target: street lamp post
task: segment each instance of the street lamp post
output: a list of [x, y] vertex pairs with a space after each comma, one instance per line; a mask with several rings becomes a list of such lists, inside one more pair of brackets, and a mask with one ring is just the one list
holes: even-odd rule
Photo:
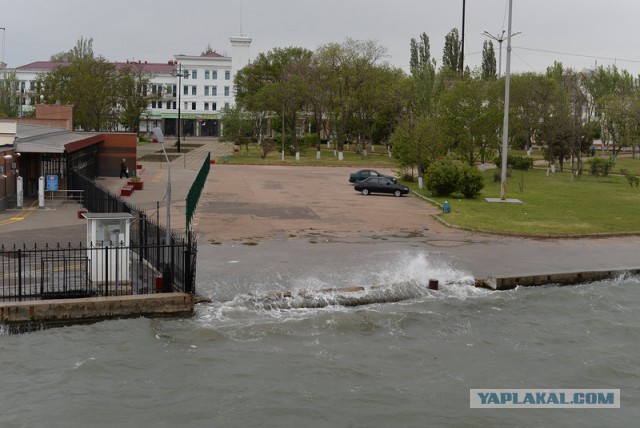
[[188, 77], [188, 70], [182, 70], [181, 64], [178, 64], [178, 69], [177, 73], [172, 74], [178, 77], [179, 81], [178, 86], [178, 109], [177, 140], [177, 152], [180, 153], [181, 149], [181, 144], [180, 140], [181, 136], [181, 90], [182, 92], [181, 84], [181, 80], [183, 76], [186, 78]]
[[3, 68], [5, 65], [4, 61], [5, 49], [5, 42], [6, 28], [4, 27], [0, 27], [0, 31], [1, 29], [3, 31], [2, 48], [2, 54], [0, 57], [0, 68]]
[[[501, 76], [501, 71], [502, 49], [502, 45], [503, 41], [507, 40], [507, 37], [505, 35], [505, 31], [504, 29], [500, 35], [494, 35], [486, 31], [485, 31], [481, 34], [492, 39], [498, 42], [499, 44], [499, 69], [498, 78], [502, 77]], [[521, 32], [516, 32], [511, 35], [511, 37], [513, 37], [519, 34], [521, 34]]]
[[166, 224], [166, 232], [165, 245], [170, 245], [170, 229], [171, 225], [170, 220], [171, 194], [171, 165], [166, 152], [164, 144], [164, 137], [162, 132], [160, 128], [156, 127], [152, 129], [152, 131], [156, 139], [162, 146], [162, 148], [168, 167], [167, 191], [166, 193], [167, 197]]

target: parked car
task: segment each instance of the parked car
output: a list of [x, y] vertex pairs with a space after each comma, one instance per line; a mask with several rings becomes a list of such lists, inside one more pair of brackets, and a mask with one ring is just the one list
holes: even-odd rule
[[382, 174], [375, 170], [369, 169], [363, 169], [351, 174], [350, 173], [349, 182], [354, 183], [365, 179], [369, 177], [383, 177], [387, 178], [396, 184], [398, 180], [394, 177]]
[[398, 184], [385, 177], [370, 177], [361, 181], [357, 181], [354, 186], [355, 190], [360, 192], [364, 195], [367, 195], [371, 193], [382, 193], [393, 194], [398, 197], [409, 193], [409, 188], [403, 185]]

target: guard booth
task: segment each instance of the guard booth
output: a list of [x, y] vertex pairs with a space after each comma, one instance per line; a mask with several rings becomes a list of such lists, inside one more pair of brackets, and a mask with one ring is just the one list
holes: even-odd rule
[[[109, 295], [109, 287], [115, 284], [115, 293], [123, 294], [121, 288], [126, 287], [131, 290], [131, 271], [129, 263], [130, 257], [130, 228], [133, 216], [127, 213], [82, 213], [87, 220], [87, 249], [90, 268], [90, 277], [93, 284], [102, 287], [105, 295]], [[130, 295], [130, 291], [123, 293]]]

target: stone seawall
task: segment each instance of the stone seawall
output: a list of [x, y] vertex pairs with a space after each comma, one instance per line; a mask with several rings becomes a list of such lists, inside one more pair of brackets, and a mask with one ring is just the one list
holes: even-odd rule
[[0, 303], [0, 324], [7, 326], [12, 330], [27, 330], [34, 328], [73, 324], [97, 322], [103, 320], [120, 318], [181, 316], [193, 314], [196, 296], [186, 293], [165, 293], [161, 294], [122, 296], [75, 299], [67, 299]]

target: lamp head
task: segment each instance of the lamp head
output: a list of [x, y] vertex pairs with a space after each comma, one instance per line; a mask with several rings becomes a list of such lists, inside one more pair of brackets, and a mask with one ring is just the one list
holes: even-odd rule
[[161, 129], [157, 127], [152, 128], [152, 132], [154, 135], [159, 144], [164, 144], [164, 137]]

